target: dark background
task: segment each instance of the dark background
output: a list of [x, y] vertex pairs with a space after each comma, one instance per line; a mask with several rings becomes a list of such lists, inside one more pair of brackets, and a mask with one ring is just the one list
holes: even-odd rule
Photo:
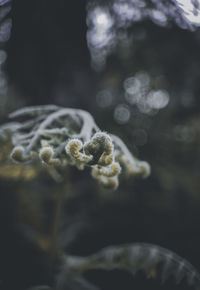
[[[93, 115], [101, 129], [119, 135], [135, 155], [151, 164], [152, 175], [146, 180], [137, 179], [121, 180], [119, 189], [113, 193], [105, 191], [98, 187], [87, 172], [81, 172], [71, 169], [71, 194], [64, 206], [61, 229], [60, 244], [64, 250], [76, 255], [88, 255], [108, 245], [125, 243], [142, 242], [157, 244], [173, 251], [190, 261], [196, 268], [200, 270], [200, 237], [199, 232], [200, 210], [200, 195], [199, 191], [200, 165], [200, 103], [199, 99], [200, 89], [200, 31], [198, 27], [192, 27], [183, 19], [180, 11], [167, 15], [168, 25], [157, 24], [147, 17], [119, 28], [116, 21], [113, 30], [117, 33], [126, 32], [130, 40], [127, 46], [123, 46], [120, 39], [116, 37], [114, 48], [110, 50], [104, 66], [100, 70], [91, 60], [92, 49], [86, 38], [89, 27], [87, 21], [89, 10], [99, 6], [100, 2], [36, 0], [32, 1], [23, 0], [12, 2], [12, 11], [6, 16], [12, 18], [12, 26], [10, 39], [2, 45], [7, 53], [7, 60], [4, 66], [8, 83], [8, 92], [1, 108], [1, 119], [4, 123], [9, 112], [21, 106], [51, 104], [86, 109]], [[55, 203], [48, 196], [51, 187], [56, 188], [47, 177], [43, 175], [25, 186], [23, 181], [13, 181], [1, 177], [0, 190], [0, 226], [1, 230], [0, 247], [0, 276], [2, 289], [26, 289], [32, 285], [51, 284], [52, 280], [47, 270], [47, 259], [44, 252], [36, 247], [32, 238], [31, 221], [23, 218], [28, 216], [26, 205], [20, 206], [20, 191], [25, 190], [33, 203], [40, 203], [40, 208], [49, 220]], [[149, 114], [141, 111], [135, 104], [131, 105], [124, 96], [123, 82], [127, 78], [135, 75], [139, 72], [146, 72], [150, 77], [151, 87], [155, 90], [166, 90], [170, 96], [168, 105], [162, 109], [153, 111]], [[161, 287], [159, 277], [155, 281], [146, 279], [141, 272], [134, 279], [126, 273], [113, 271], [109, 273], [98, 272], [88, 274], [90, 279], [105, 289], [188, 289], [185, 283], [177, 287], [171, 280]], [[107, 105], [100, 103], [98, 97], [101, 90], [112, 92], [112, 101]], [[123, 106], [131, 116], [126, 122], [117, 117], [117, 113]], [[103, 1], [101, 8], [112, 9], [113, 1]], [[156, 8], [156, 1], [146, 1], [149, 8]], [[172, 2], [166, 1], [170, 12]]]

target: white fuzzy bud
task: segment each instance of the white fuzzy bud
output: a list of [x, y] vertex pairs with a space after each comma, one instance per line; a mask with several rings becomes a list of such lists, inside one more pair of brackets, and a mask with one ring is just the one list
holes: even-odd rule
[[77, 139], [71, 139], [67, 144], [65, 148], [67, 154], [74, 158], [75, 159], [82, 162], [87, 163], [91, 160], [91, 156], [88, 156], [80, 152], [80, 151], [83, 147], [83, 144], [81, 140]]
[[14, 147], [10, 155], [10, 158], [14, 161], [18, 163], [24, 162], [25, 161], [24, 154], [25, 150], [24, 147], [20, 146], [15, 146], [17, 147]]
[[54, 152], [53, 148], [49, 146], [45, 147], [44, 147], [40, 149], [40, 151], [39, 156], [42, 161], [48, 164], [52, 160]]
[[119, 175], [121, 171], [121, 168], [118, 162], [114, 162], [109, 166], [100, 168], [99, 170], [99, 174], [107, 177], [113, 177]]
[[145, 178], [149, 176], [151, 173], [151, 168], [148, 162], [144, 161], [140, 161], [139, 163], [140, 171], [141, 175]]
[[98, 164], [102, 166], [107, 166], [113, 163], [114, 157], [114, 155], [113, 154], [107, 155], [104, 153], [103, 153], [98, 161]]
[[106, 188], [112, 190], [116, 190], [118, 188], [119, 182], [118, 177], [116, 176], [112, 177], [108, 177], [102, 176], [100, 175], [97, 179], [100, 184], [101, 184]]
[[107, 133], [103, 132], [97, 132], [92, 138], [92, 142], [93, 144], [97, 144], [102, 147], [103, 147], [103, 150], [106, 155], [109, 155], [113, 153], [113, 146], [112, 141], [110, 137]]
[[141, 161], [136, 159], [128, 160], [126, 156], [124, 154], [120, 159], [121, 163], [125, 166], [126, 169], [128, 174], [133, 175], [140, 175], [145, 178], [149, 176], [151, 172], [151, 168], [148, 162], [144, 161]]

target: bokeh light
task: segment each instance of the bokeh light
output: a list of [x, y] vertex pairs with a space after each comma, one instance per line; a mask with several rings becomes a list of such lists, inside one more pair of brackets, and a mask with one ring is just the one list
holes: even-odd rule
[[180, 8], [182, 11], [184, 16], [190, 23], [195, 25], [200, 26], [200, 2], [196, 0], [195, 1], [189, 0], [175, 0], [177, 4]]
[[1, 46], [0, 53], [0, 112], [2, 113], [3, 110], [6, 102], [6, 96], [8, 88], [7, 78], [5, 73], [3, 69], [3, 67], [7, 57], [7, 53], [3, 50], [4, 47], [6, 42], [8, 41], [10, 37], [12, 24], [12, 20], [8, 17], [8, 15], [11, 9], [11, 7], [9, 4], [10, 0], [5, 0], [0, 2], [0, 48]]
[[115, 108], [114, 113], [114, 118], [117, 123], [122, 125], [128, 123], [129, 120], [131, 116], [131, 114], [128, 106], [124, 104], [120, 104]]
[[101, 69], [103, 68], [105, 64], [105, 60], [113, 41], [114, 41], [114, 34], [112, 30], [113, 24], [114, 26], [114, 21], [108, 9], [104, 7], [96, 7], [93, 9], [89, 10], [87, 20], [87, 22], [89, 29], [87, 33], [87, 40], [88, 44], [91, 54], [92, 61], [97, 70]]
[[154, 109], [161, 109], [165, 107], [166, 107], [169, 102], [169, 95], [166, 91], [160, 90], [156, 91], [150, 91], [150, 92], [147, 96], [147, 103], [149, 106], [150, 107]]
[[126, 101], [131, 105], [136, 105], [140, 112], [151, 115], [155, 114], [158, 110], [162, 109], [168, 105], [170, 97], [167, 91], [162, 89], [156, 90], [151, 89], [151, 80], [149, 75], [145, 72], [138, 72], [133, 76], [126, 79], [125, 79], [123, 84], [125, 92], [124, 96]]
[[173, 22], [180, 27], [184, 29], [193, 29], [200, 25], [200, 6], [198, 0], [176, 0], [172, 2], [166, 1], [157, 1], [153, 0], [148, 2], [140, 0], [131, 1], [131, 0], [117, 0], [113, 1], [110, 1], [108, 5], [102, 6], [99, 2], [91, 1], [94, 5], [89, 6], [87, 16], [87, 26], [88, 24], [87, 40], [91, 55], [92, 65], [95, 70], [101, 70], [105, 68], [107, 56], [114, 51], [117, 45], [130, 45], [130, 41], [127, 42], [125, 30], [134, 23], [143, 21], [149, 19], [157, 25], [162, 26], [168, 26], [170, 22]]

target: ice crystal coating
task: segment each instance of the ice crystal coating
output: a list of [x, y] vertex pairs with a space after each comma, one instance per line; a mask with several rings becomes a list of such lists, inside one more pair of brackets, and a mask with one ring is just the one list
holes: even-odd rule
[[14, 148], [10, 155], [11, 160], [17, 163], [30, 162], [34, 160], [41, 162], [48, 170], [57, 181], [61, 181], [60, 173], [62, 170], [57, 171], [58, 167], [61, 169], [69, 165], [75, 166], [82, 171], [86, 167], [91, 167], [91, 175], [101, 184], [105, 187], [115, 190], [118, 186], [119, 182], [119, 176], [122, 172], [127, 175], [140, 175], [146, 178], [150, 173], [150, 166], [146, 161], [141, 161], [134, 157], [120, 138], [116, 136], [101, 131], [90, 114], [86, 111], [80, 109], [64, 108], [53, 105], [48, 105], [44, 106], [26, 107], [9, 114], [10, 119], [24, 119], [20, 122], [11, 122], [0, 127], [0, 135], [5, 139], [8, 135]]

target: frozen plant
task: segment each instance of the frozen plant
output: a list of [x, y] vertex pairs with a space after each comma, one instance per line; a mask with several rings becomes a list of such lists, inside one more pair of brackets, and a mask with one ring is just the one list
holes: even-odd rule
[[[101, 131], [96, 124], [92, 116], [85, 110], [64, 108], [52, 105], [45, 106], [29, 107], [18, 110], [10, 115], [10, 119], [18, 119], [21, 121], [8, 123], [0, 127], [0, 137], [6, 144], [11, 143], [12, 147], [10, 155], [11, 160], [16, 163], [32, 163], [37, 166], [42, 164], [50, 173], [57, 182], [61, 181], [67, 166], [73, 165], [82, 170], [86, 167], [91, 167], [92, 176], [101, 184], [108, 188], [117, 189], [119, 176], [122, 172], [126, 175], [138, 175], [146, 177], [150, 174], [150, 167], [148, 163], [144, 161], [140, 161], [132, 155], [122, 140], [118, 137]], [[46, 239], [40, 234], [35, 238], [37, 245], [41, 248], [45, 250], [49, 258], [49, 266], [52, 271], [53, 278], [51, 283], [51, 287], [46, 285], [34, 286], [28, 290], [99, 290], [96, 285], [89, 283], [84, 274], [91, 270], [119, 270], [126, 271], [134, 275], [136, 272], [143, 270], [147, 277], [155, 278], [161, 275], [161, 279], [164, 283], [169, 277], [173, 277], [178, 284], [184, 280], [196, 290], [200, 290], [200, 275], [196, 269], [188, 262], [171, 251], [155, 245], [143, 243], [135, 243], [131, 244], [107, 247], [94, 254], [84, 257], [70, 255], [62, 250], [59, 244], [59, 225], [61, 217], [62, 206], [66, 193], [66, 186], [60, 188], [56, 191], [55, 202], [55, 213], [51, 227], [52, 231]]]
[[62, 180], [62, 169], [69, 165], [73, 165], [82, 170], [86, 167], [91, 167], [91, 175], [101, 184], [106, 187], [114, 190], [118, 187], [119, 181], [119, 176], [122, 171], [127, 175], [140, 175], [146, 178], [150, 173], [150, 166], [147, 162], [139, 160], [133, 156], [120, 138], [116, 136], [101, 131], [90, 114], [86, 111], [79, 109], [65, 108], [53, 105], [47, 105], [43, 106], [26, 107], [9, 114], [10, 119], [23, 119], [19, 122], [12, 122], [2, 126], [0, 129], [0, 135], [4, 138], [10, 135], [11, 142], [14, 147], [10, 155], [11, 160], [17, 163], [27, 163], [32, 161], [38, 161], [44, 165], [56, 181]]

